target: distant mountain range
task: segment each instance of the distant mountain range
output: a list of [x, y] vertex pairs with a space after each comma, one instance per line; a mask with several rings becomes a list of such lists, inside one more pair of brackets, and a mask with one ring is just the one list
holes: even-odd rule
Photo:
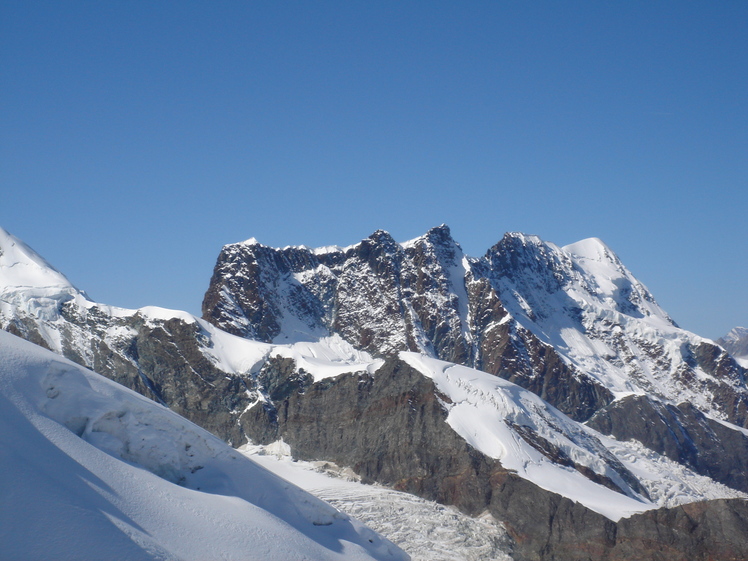
[[736, 327], [723, 337], [717, 340], [717, 343], [722, 346], [731, 354], [736, 358], [741, 359], [746, 362], [748, 362], [748, 328], [742, 327]]
[[34, 252], [4, 231], [0, 233], [0, 322], [3, 329], [47, 348], [166, 405], [233, 445], [285, 443], [297, 459], [330, 461], [351, 468], [364, 479], [454, 506], [471, 515], [487, 512], [503, 524], [512, 541], [509, 553], [514, 559], [735, 559], [748, 557], [748, 373], [725, 341], [716, 343], [679, 328], [604, 243], [592, 238], [563, 248], [523, 234], [507, 234], [481, 258], [466, 257], [446, 226], [440, 226], [402, 245], [383, 230], [350, 247], [275, 249], [252, 240], [223, 247], [203, 302], [203, 317], [152, 307], [132, 311], [93, 302]]

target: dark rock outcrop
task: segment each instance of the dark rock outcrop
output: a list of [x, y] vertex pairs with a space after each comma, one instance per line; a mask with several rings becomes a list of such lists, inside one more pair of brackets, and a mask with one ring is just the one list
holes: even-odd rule
[[[71, 300], [61, 304], [59, 315], [62, 320], [46, 326], [57, 331], [61, 347], [55, 350], [67, 358], [164, 405], [235, 446], [245, 443], [246, 439], [238, 422], [239, 416], [252, 402], [245, 377], [218, 369], [200, 348], [210, 345], [209, 337], [196, 321], [188, 322], [180, 318], [164, 319], [152, 319], [138, 313], [117, 316], [95, 306], [83, 310]], [[48, 347], [36, 319], [28, 316], [20, 316], [9, 323], [6, 330]]]
[[[660, 561], [708, 558], [712, 550], [729, 555], [723, 559], [740, 559], [748, 550], [745, 501], [711, 501], [669, 509], [661, 509], [614, 522], [567, 498], [545, 490], [502, 467], [500, 463], [472, 448], [446, 423], [445, 396], [441, 396], [431, 380], [396, 358], [389, 358], [373, 377], [364, 372], [347, 374], [297, 388], [273, 403], [258, 403], [241, 417], [242, 427], [253, 440], [268, 443], [282, 437], [291, 447], [295, 458], [310, 460], [325, 460], [352, 467], [365, 481], [377, 482], [433, 500], [453, 505], [474, 516], [487, 510], [505, 526], [514, 543], [512, 557], [519, 561], [607, 561], [629, 559]], [[277, 359], [263, 374], [270, 385], [283, 387], [298, 376], [287, 361]], [[543, 451], [553, 456], [553, 449]]]
[[544, 491], [523, 480], [509, 474], [498, 479], [489, 512], [504, 522], [509, 535], [516, 541], [512, 557], [518, 561], [740, 561], [748, 559], [748, 501], [740, 499], [721, 499], [688, 504], [672, 508], [662, 508], [622, 519], [616, 523], [565, 498]]
[[[473, 449], [446, 424], [446, 410], [441, 405], [434, 383], [403, 362], [392, 357], [372, 376], [366, 373], [353, 373], [323, 380], [274, 403], [270, 411], [267, 403], [258, 403], [241, 418], [243, 429], [252, 440], [267, 444], [281, 437], [291, 445], [294, 456], [300, 459], [323, 459], [351, 467], [366, 481], [375, 481], [440, 502], [454, 505], [471, 514], [477, 514], [485, 509], [490, 492], [489, 480], [494, 472], [504, 471], [500, 464]], [[284, 383], [290, 376], [281, 363], [276, 363], [274, 383]], [[269, 423], [273, 430], [268, 430], [264, 423]]]
[[732, 488], [748, 492], [748, 437], [740, 431], [732, 429], [707, 417], [687, 401], [678, 405], [666, 404], [646, 396], [633, 395], [617, 401], [596, 413], [586, 424], [601, 433], [611, 435], [620, 440], [637, 440], [652, 450]]
[[608, 557], [611, 561], [626, 561], [634, 559], [706, 561], [740, 561], [748, 559], [748, 501], [740, 499], [721, 499], [688, 504], [673, 508], [650, 511], [621, 520], [617, 526], [616, 544]]

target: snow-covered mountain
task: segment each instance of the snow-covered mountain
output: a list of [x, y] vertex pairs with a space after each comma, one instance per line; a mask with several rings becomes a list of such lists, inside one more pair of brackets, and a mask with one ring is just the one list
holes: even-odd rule
[[312, 249], [303, 247], [271, 248], [252, 240], [223, 247], [203, 304], [203, 318], [220, 328], [243, 337], [270, 342], [312, 340], [335, 333], [356, 347], [379, 357], [403, 350], [418, 352], [500, 375], [534, 391], [577, 420], [584, 420], [614, 400], [627, 395], [649, 395], [665, 401], [691, 402], [702, 411], [743, 426], [748, 424], [748, 395], [745, 384], [745, 370], [713, 342], [678, 328], [645, 288], [602, 241], [593, 238], [562, 248], [533, 236], [508, 234], [479, 260], [465, 256], [444, 225], [414, 240], [399, 245], [383, 230], [351, 247]]
[[178, 560], [231, 559], [341, 559], [406, 559], [406, 555], [388, 541], [336, 509], [260, 467], [213, 436], [158, 404], [48, 351], [0, 331], [0, 426], [2, 479], [0, 509], [0, 539], [3, 559], [148, 559]]
[[[375, 356], [385, 357], [401, 351], [417, 352], [494, 374], [527, 388], [577, 421], [588, 421], [599, 430], [622, 439], [635, 438], [654, 450], [714, 478], [737, 484], [730, 473], [736, 465], [718, 458], [720, 451], [712, 448], [709, 423], [703, 415], [742, 426], [748, 425], [748, 393], [745, 370], [716, 343], [679, 328], [644, 287], [602, 241], [593, 238], [562, 248], [525, 234], [508, 234], [479, 260], [465, 256], [444, 225], [401, 245], [382, 230], [355, 245], [344, 248], [266, 247], [253, 240], [223, 247], [203, 304], [204, 319], [239, 336], [268, 341], [313, 341], [332, 334]], [[643, 416], [652, 419], [654, 430], [633, 422]], [[683, 440], [696, 443], [685, 454]], [[715, 468], [714, 462], [730, 467]]]
[[[0, 231], [0, 325], [162, 403], [234, 445], [283, 443], [297, 459], [330, 461], [353, 470], [364, 482], [376, 482], [479, 515], [485, 512], [504, 525], [515, 559], [618, 559], [636, 552], [639, 558], [674, 558], [686, 551], [694, 558], [719, 551], [727, 555], [748, 555], [748, 502], [748, 432], [744, 429], [746, 404], [745, 372], [719, 345], [679, 329], [603, 242], [591, 239], [562, 249], [531, 236], [510, 233], [479, 260], [465, 256], [444, 225], [401, 245], [381, 231], [349, 248], [269, 248], [253, 240], [223, 247], [204, 301], [204, 319], [160, 308], [126, 310], [92, 302], [18, 240]], [[667, 545], [650, 543], [653, 532], [666, 537]]]
[[748, 328], [742, 327], [736, 327], [730, 331], [730, 332], [716, 341], [722, 346], [740, 362], [748, 366]]

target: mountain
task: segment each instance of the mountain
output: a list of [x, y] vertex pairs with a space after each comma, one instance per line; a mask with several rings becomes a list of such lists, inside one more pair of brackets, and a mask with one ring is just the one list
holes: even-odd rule
[[703, 411], [741, 426], [748, 425], [748, 395], [745, 384], [745, 371], [715, 343], [679, 329], [648, 292], [600, 240], [592, 239], [561, 248], [530, 235], [508, 234], [479, 260], [465, 256], [444, 225], [408, 243], [398, 244], [383, 230], [351, 247], [312, 249], [303, 247], [271, 248], [252, 240], [223, 247], [203, 303], [203, 318], [221, 329], [245, 338], [269, 342], [312, 340], [335, 333], [355, 347], [381, 357], [403, 350], [418, 352], [499, 375], [533, 391], [575, 419], [583, 422], [621, 396], [646, 394], [664, 401], [689, 401]]
[[507, 530], [513, 559], [625, 559], [676, 559], [739, 558], [748, 556], [748, 445], [745, 372], [719, 345], [678, 328], [607, 246], [595, 239], [561, 248], [532, 236], [508, 234], [481, 258], [466, 257], [444, 225], [401, 245], [381, 230], [349, 248], [270, 248], [252, 240], [223, 247], [203, 303], [203, 318], [157, 308], [125, 310], [92, 302], [54, 270], [22, 282], [5, 272], [42, 263], [42, 259], [7, 234], [0, 242], [1, 327], [58, 352], [170, 407], [233, 445], [284, 443], [296, 459], [328, 461], [350, 468], [366, 482], [377, 482], [458, 508], [474, 516], [487, 512]]
[[732, 355], [736, 358], [748, 363], [748, 328], [742, 327], [737, 327], [733, 329], [726, 335], [717, 340], [717, 343], [723, 347]]
[[[745, 382], [746, 370], [715, 343], [678, 328], [645, 288], [602, 241], [593, 238], [562, 248], [528, 235], [508, 234], [479, 260], [465, 256], [445, 225], [401, 245], [381, 230], [352, 247], [312, 249], [303, 247], [271, 248], [252, 240], [223, 247], [203, 303], [203, 319], [233, 334], [269, 342], [300, 341], [335, 335], [375, 356], [386, 357], [401, 351], [417, 352], [498, 375], [530, 390], [577, 421], [585, 421], [606, 434], [625, 439], [634, 438], [654, 450], [724, 483], [735, 483], [731, 471], [743, 464], [722, 460], [723, 447], [715, 445], [711, 433], [722, 430], [721, 420], [745, 427], [748, 422], [748, 393]], [[654, 430], [635, 422], [643, 416], [653, 419]]]
[[5, 332], [0, 332], [0, 426], [2, 479], [0, 509], [0, 535], [4, 559], [172, 559], [176, 560], [233, 559], [356, 559], [365, 560], [407, 559], [394, 545], [337, 510], [255, 464], [212, 435], [157, 404], [67, 360]]

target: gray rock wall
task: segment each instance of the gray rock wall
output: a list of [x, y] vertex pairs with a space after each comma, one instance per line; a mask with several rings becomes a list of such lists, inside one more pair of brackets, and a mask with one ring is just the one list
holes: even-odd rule
[[[738, 559], [748, 553], [748, 511], [745, 501], [712, 501], [646, 513], [616, 523], [568, 499], [545, 490], [503, 468], [501, 464], [472, 448], [448, 426], [441, 397], [431, 381], [398, 359], [391, 358], [372, 376], [365, 373], [347, 374], [278, 394], [284, 396], [277, 403], [257, 405], [241, 417], [242, 426], [251, 439], [268, 443], [282, 437], [291, 446], [294, 457], [307, 460], [325, 460], [352, 467], [365, 481], [382, 483], [441, 503], [454, 505], [473, 516], [487, 510], [504, 524], [513, 541], [513, 558], [522, 561], [600, 561], [629, 559], [665, 561], [691, 559], [722, 559], [708, 556], [714, 551], [732, 555], [723, 559]], [[269, 386], [288, 389], [300, 378], [287, 361], [278, 360], [263, 373]]]
[[620, 440], [637, 440], [652, 450], [732, 488], [748, 492], [748, 437], [740, 431], [731, 429], [722, 424], [707, 417], [688, 402], [676, 406], [663, 403], [646, 396], [633, 395], [619, 400], [599, 411], [587, 422], [588, 426], [604, 434], [611, 435]]

